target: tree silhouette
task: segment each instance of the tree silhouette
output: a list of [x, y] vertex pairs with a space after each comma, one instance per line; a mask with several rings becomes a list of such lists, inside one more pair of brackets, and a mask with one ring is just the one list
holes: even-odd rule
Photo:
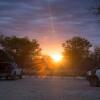
[[94, 50], [94, 54], [93, 52], [94, 56], [93, 57], [94, 59], [95, 67], [100, 67], [100, 47], [96, 46]]
[[35, 39], [30, 40], [26, 37], [21, 38], [14, 36], [10, 37], [2, 36], [4, 35], [0, 36], [0, 42], [1, 46], [5, 49], [4, 50], [12, 54], [14, 57], [16, 61], [19, 65], [24, 67], [27, 66], [28, 68], [29, 65], [27, 64], [30, 64], [33, 56], [38, 55], [39, 55], [41, 50], [38, 43]]
[[84, 38], [78, 37], [73, 37], [73, 38], [68, 40], [64, 43], [63, 44], [64, 51], [63, 54], [66, 60], [66, 56], [70, 61], [70, 66], [72, 69], [76, 69], [80, 70], [84, 69], [83, 65], [83, 61], [84, 63], [85, 61], [89, 56], [89, 50], [91, 46], [92, 46], [90, 42]]

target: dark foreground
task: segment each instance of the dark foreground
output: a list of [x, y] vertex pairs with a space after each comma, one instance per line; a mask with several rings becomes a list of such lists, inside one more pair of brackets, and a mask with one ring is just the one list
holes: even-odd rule
[[100, 88], [98, 87], [90, 87], [87, 81], [83, 79], [79, 78], [68, 78], [62, 77], [64, 78], [56, 77], [48, 77], [44, 79], [42, 79], [35, 77], [27, 77], [21, 80], [9, 81], [11, 80], [0, 80], [0, 100], [100, 100]]

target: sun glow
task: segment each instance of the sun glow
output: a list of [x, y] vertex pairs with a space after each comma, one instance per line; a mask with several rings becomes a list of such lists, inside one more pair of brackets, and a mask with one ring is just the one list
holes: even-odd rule
[[54, 60], [52, 61], [59, 62], [62, 60], [63, 56], [60, 54], [51, 54], [51, 58]]

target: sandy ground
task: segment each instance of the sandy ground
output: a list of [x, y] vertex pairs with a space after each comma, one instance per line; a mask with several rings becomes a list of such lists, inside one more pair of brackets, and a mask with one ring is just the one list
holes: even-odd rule
[[8, 80], [0, 80], [0, 100], [100, 100], [100, 87], [90, 87], [87, 81], [83, 79], [79, 78], [70, 78], [62, 77], [64, 78], [58, 77], [48, 77], [44, 79], [42, 79], [35, 77], [27, 77], [23, 78], [25, 79], [12, 81]]

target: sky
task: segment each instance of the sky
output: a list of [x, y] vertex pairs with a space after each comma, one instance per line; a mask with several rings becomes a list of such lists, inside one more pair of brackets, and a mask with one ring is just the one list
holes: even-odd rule
[[4, 34], [5, 35], [10, 36], [14, 35], [22, 37], [27, 36], [32, 39], [36, 39], [39, 41], [40, 45], [40, 46], [45, 53], [58, 52], [62, 52], [62, 43], [63, 43], [68, 39], [72, 38], [74, 36], [81, 36], [86, 38], [92, 43], [95, 45], [100, 44], [100, 16], [95, 16], [93, 7], [94, 8], [99, 5], [100, 5], [100, 1], [98, 0], [0, 0], [0, 34]]

